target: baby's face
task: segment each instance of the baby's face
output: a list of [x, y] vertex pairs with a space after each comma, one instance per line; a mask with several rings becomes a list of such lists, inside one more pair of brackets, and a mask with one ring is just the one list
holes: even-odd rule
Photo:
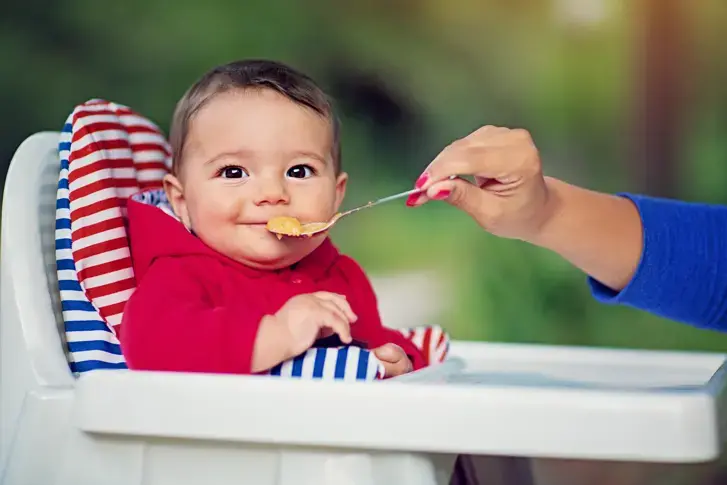
[[189, 228], [210, 247], [239, 262], [260, 269], [278, 269], [292, 265], [311, 253], [326, 238], [325, 234], [307, 238], [284, 238], [280, 240], [265, 228], [267, 221], [275, 216], [291, 216], [305, 222], [326, 221], [336, 213], [344, 196], [347, 177], [343, 174], [336, 174], [331, 152], [333, 137], [330, 121], [310, 110], [269, 89], [235, 90], [217, 95], [197, 113], [190, 126], [179, 178], [168, 176], [166, 183], [167, 193], [176, 213]]

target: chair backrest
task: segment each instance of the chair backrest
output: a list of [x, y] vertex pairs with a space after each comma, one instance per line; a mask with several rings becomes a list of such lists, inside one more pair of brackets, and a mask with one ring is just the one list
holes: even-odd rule
[[41, 386], [60, 387], [71, 387], [74, 381], [64, 351], [64, 335], [55, 265], [55, 226], [56, 196], [59, 166], [58, 151], [59, 133], [45, 132], [32, 135], [21, 144], [10, 163], [5, 185], [1, 219], [0, 284], [0, 462], [4, 462], [4, 458], [26, 393]]

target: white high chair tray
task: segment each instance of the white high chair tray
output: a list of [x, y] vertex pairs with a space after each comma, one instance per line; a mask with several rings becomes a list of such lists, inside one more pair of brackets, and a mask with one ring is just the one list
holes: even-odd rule
[[271, 377], [177, 374], [116, 371], [92, 373], [79, 378], [76, 423], [87, 432], [178, 438], [192, 438], [390, 450], [656, 462], [695, 462], [711, 460], [720, 455], [725, 418], [725, 355], [709, 353], [659, 352], [586, 348], [453, 342], [450, 360], [445, 364], [384, 382], [369, 383], [287, 380]]

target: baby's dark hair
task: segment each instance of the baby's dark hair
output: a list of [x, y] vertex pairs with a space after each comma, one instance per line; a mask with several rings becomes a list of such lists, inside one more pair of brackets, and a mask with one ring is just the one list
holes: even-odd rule
[[190, 87], [177, 104], [172, 120], [170, 131], [170, 141], [173, 159], [172, 173], [178, 175], [191, 122], [195, 115], [203, 106], [217, 95], [233, 89], [270, 89], [286, 97], [296, 103], [311, 109], [331, 122], [333, 135], [332, 156], [336, 173], [341, 171], [341, 151], [339, 139], [339, 121], [334, 112], [331, 100], [321, 88], [308, 76], [282, 63], [269, 60], [252, 59], [233, 62], [216, 67], [204, 74], [194, 85]]

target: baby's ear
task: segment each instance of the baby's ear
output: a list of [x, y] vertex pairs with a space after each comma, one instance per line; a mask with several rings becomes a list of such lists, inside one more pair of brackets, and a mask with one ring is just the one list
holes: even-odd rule
[[342, 203], [345, 196], [347, 183], [348, 179], [348, 173], [343, 172], [338, 175], [336, 182], [336, 190], [335, 207], [335, 211], [338, 211]]
[[164, 176], [163, 182], [164, 190], [167, 198], [174, 212], [188, 229], [191, 229], [190, 221], [187, 209], [182, 185], [178, 178], [170, 174]]

